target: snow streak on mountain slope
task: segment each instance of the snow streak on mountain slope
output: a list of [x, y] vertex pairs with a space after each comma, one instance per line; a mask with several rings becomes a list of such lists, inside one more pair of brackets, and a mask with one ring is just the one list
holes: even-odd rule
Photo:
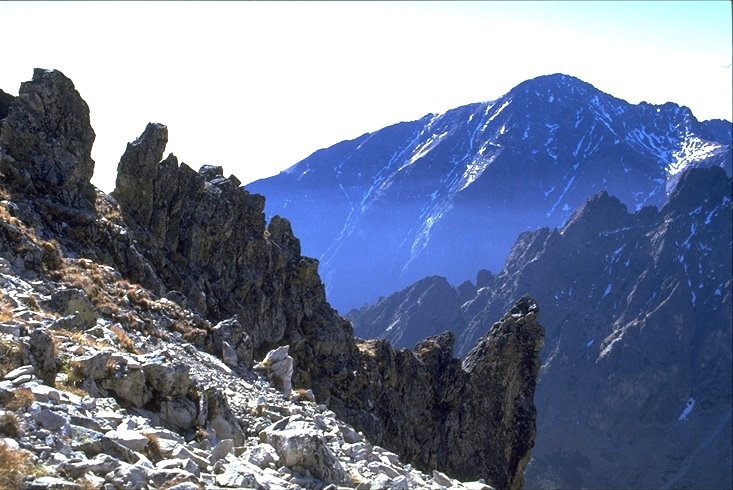
[[662, 205], [684, 168], [718, 165], [731, 172], [731, 124], [723, 121], [698, 122], [687, 108], [670, 103], [659, 106], [644, 103], [633, 105], [603, 93], [583, 81], [564, 75], [552, 75], [526, 81], [496, 101], [472, 104], [410, 122], [401, 123], [319, 151], [279, 175], [250, 184], [247, 189], [267, 196], [267, 213], [288, 216], [301, 239], [305, 253], [319, 257], [331, 303], [343, 310], [389, 293], [429, 274], [441, 274], [454, 283], [470, 277], [478, 268], [500, 269], [517, 234], [543, 226], [561, 226], [574, 208], [595, 192], [607, 190], [635, 211], [646, 205]]

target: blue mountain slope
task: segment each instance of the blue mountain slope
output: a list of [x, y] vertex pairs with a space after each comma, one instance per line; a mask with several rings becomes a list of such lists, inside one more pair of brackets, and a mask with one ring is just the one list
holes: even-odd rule
[[288, 216], [302, 242], [305, 253], [319, 258], [330, 301], [342, 311], [369, 302], [431, 274], [440, 274], [455, 284], [472, 276], [478, 268], [501, 269], [517, 234], [544, 226], [562, 226], [573, 210], [598, 191], [607, 190], [634, 211], [646, 205], [662, 205], [684, 169], [702, 166], [722, 166], [731, 174], [731, 123], [724, 121], [699, 122], [687, 108], [670, 103], [659, 106], [643, 103], [634, 105], [604, 93], [577, 78], [556, 74], [523, 82], [496, 101], [472, 104], [410, 122], [397, 124], [317, 152], [277, 176], [251, 183], [246, 189], [267, 196], [267, 214]]

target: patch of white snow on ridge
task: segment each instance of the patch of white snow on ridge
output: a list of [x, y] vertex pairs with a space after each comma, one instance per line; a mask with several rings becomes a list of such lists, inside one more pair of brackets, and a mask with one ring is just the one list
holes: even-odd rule
[[434, 148], [439, 144], [441, 140], [447, 136], [448, 130], [440, 134], [435, 134], [430, 137], [425, 143], [415, 149], [409, 161], [401, 166], [398, 170], [398, 172], [411, 165], [421, 158], [425, 156]]
[[681, 172], [692, 163], [709, 158], [720, 150], [722, 146], [715, 143], [703, 140], [696, 136], [692, 136], [688, 135], [683, 141], [679, 149], [675, 150], [672, 154], [673, 160], [668, 164], [666, 169], [669, 175], [675, 175]]
[[[491, 115], [482, 128], [482, 130], [486, 128], [506, 107], [510, 104], [511, 100], [507, 100]], [[491, 107], [487, 108], [487, 115], [488, 111], [492, 108]]]
[[463, 174], [459, 182], [459, 187], [458, 191], [464, 190], [474, 182], [488, 167], [496, 158], [500, 153], [500, 151], [496, 151], [487, 155], [483, 155], [483, 154], [473, 161], [466, 165], [466, 169]]
[[688, 418], [694, 407], [695, 403], [696, 403], [694, 398], [690, 397], [687, 402], [685, 407], [682, 412], [678, 417], [678, 421], [687, 421]]
[[604, 298], [610, 294], [612, 290], [612, 285], [613, 284], [609, 283], [606, 288], [604, 293], [603, 298]]
[[577, 175], [573, 175], [568, 181], [563, 191], [555, 203], [547, 213], [546, 216], [548, 217], [553, 213], [555, 209], [560, 203], [572, 185]]

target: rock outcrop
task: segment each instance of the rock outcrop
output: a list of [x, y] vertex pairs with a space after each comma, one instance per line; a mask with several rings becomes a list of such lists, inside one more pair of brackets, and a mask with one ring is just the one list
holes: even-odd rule
[[[631, 214], [620, 201], [604, 192], [592, 197], [572, 215], [567, 224], [559, 230], [542, 229], [520, 235], [502, 272], [493, 277], [480, 273], [478, 284], [450, 289], [431, 287], [441, 279], [430, 277], [370, 307], [352, 311], [351, 316], [356, 333], [381, 331], [388, 338], [397, 330], [405, 338], [420, 336], [420, 331], [408, 330], [418, 326], [428, 333], [444, 327], [443, 320], [449, 318], [456, 329], [456, 352], [465, 356], [490, 322], [508, 307], [518, 294], [529, 293], [543, 306], [543, 321], [548, 333], [536, 395], [538, 436], [527, 473], [528, 486], [543, 488], [728, 488], [733, 485], [732, 444], [733, 361], [731, 354], [733, 316], [731, 268], [733, 221], [731, 214], [731, 180], [720, 168], [694, 169], [684, 173], [662, 209], [648, 207]], [[434, 303], [458, 306], [435, 317], [432, 303], [408, 303], [407, 298], [428, 298]]]
[[42, 196], [50, 195], [67, 204], [83, 205], [85, 201], [94, 200], [94, 190], [90, 182], [94, 167], [91, 152], [95, 136], [90, 124], [88, 107], [74, 87], [73, 83], [59, 71], [35, 69], [32, 80], [21, 84], [18, 97], [13, 100], [3, 121], [0, 136], [0, 146], [4, 151], [4, 158], [12, 158], [15, 162], [13, 176], [28, 190], [32, 189]]
[[[228, 446], [246, 448], [255, 434], [259, 441], [247, 461], [285, 462], [293, 482], [302, 476], [312, 479], [308, 486], [332, 483], [354, 486], [366, 480], [354, 465], [339, 471], [333, 461], [364, 461], [381, 488], [414, 488], [422, 475], [393, 467], [402, 460], [428, 471], [438, 471], [430, 481], [453, 481], [439, 471], [465, 479], [483, 479], [501, 488], [518, 488], [533, 443], [535, 411], [531, 402], [542, 340], [534, 303], [526, 298], [479, 344], [472, 362], [463, 366], [451, 357], [450, 337], [428, 340], [417, 353], [355, 340], [349, 323], [328, 305], [316, 260], [303, 257], [288, 220], [276, 216], [265, 224], [263, 197], [245, 192], [235, 177], [224, 178], [220, 167], [204, 166], [197, 172], [171, 155], [163, 159], [167, 134], [165, 126], [152, 123], [127, 149], [120, 162], [117, 186], [111, 197], [95, 191], [88, 181], [94, 166], [89, 155], [93, 138], [86, 107], [69, 80], [57, 71], [36, 70], [33, 82], [25, 83], [3, 122], [0, 143], [0, 169], [3, 173], [0, 246], [6, 288], [26, 288], [26, 302], [37, 308], [20, 323], [14, 310], [9, 330], [21, 358], [26, 357], [45, 386], [72, 384], [96, 399], [109, 399], [146, 420], [116, 428], [106, 439], [88, 431], [98, 431], [91, 422], [76, 429], [87, 444], [70, 448], [91, 457], [103, 452], [129, 465], [102, 466], [107, 483], [115, 486], [166, 479], [140, 468], [136, 451], [146, 446], [142, 438], [124, 432], [141, 426], [162, 427], [184, 438], [199, 437], [200, 444], [224, 444], [211, 450], [216, 457], [230, 453]], [[269, 424], [244, 416], [241, 408], [248, 405], [258, 416], [283, 417], [264, 413], [237, 378], [264, 381], [252, 371], [253, 363], [272, 350], [287, 353], [270, 378], [294, 397], [316, 402], [353, 426], [325, 423], [315, 410], [294, 408], [288, 421], [260, 434]], [[254, 486], [262, 475], [242, 470], [241, 457], [227, 463], [196, 464], [219, 486]], [[24, 339], [42, 335], [50, 346], [50, 331], [71, 339], [62, 350], [39, 350], [31, 359], [24, 353]], [[331, 446], [323, 433], [338, 431], [349, 448]], [[398, 454], [376, 461], [374, 444], [382, 444]], [[193, 374], [194, 359], [206, 360], [212, 371]], [[170, 456], [197, 460], [189, 446]], [[221, 372], [237, 389], [222, 389]], [[50, 415], [47, 424], [62, 423]], [[488, 406], [502, 410], [487, 415]]]
[[454, 335], [448, 332], [427, 339], [417, 345], [414, 352], [406, 350], [395, 351], [385, 340], [362, 341], [359, 345], [368, 375], [362, 380], [355, 380], [354, 390], [369, 400], [378, 400], [366, 420], [354, 420], [355, 425], [369, 434], [377, 434], [377, 440], [422, 468], [438, 468], [460, 479], [472, 479], [491, 474], [490, 482], [499, 488], [522, 488], [523, 472], [528, 462], [535, 435], [534, 385], [539, 369], [539, 354], [545, 332], [537, 321], [538, 307], [530, 298], [524, 297], [501, 320], [493, 326], [462, 362], [453, 356]]

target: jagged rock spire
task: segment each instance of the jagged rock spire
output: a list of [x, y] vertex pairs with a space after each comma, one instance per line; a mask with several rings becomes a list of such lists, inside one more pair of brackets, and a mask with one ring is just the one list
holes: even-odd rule
[[6, 157], [2, 166], [5, 171], [8, 165], [12, 165], [15, 171], [5, 172], [14, 175], [21, 187], [30, 187], [64, 204], [79, 204], [94, 200], [94, 189], [90, 182], [94, 168], [91, 152], [95, 134], [90, 124], [89, 109], [69, 79], [61, 71], [36, 68], [31, 81], [22, 83], [18, 95], [10, 104], [0, 132], [0, 146]]

